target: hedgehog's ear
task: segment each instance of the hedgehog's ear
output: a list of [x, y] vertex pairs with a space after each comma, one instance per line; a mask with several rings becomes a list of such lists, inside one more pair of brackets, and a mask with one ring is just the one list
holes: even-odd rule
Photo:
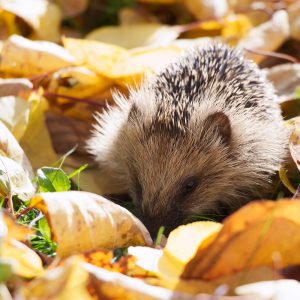
[[223, 144], [227, 145], [230, 143], [231, 139], [231, 126], [230, 121], [226, 114], [222, 112], [217, 112], [208, 116], [205, 121], [205, 128], [210, 128], [214, 130], [220, 136], [223, 143]]

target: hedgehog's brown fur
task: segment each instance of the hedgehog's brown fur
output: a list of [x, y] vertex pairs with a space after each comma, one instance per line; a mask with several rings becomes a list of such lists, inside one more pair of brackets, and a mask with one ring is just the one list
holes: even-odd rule
[[223, 210], [234, 210], [248, 201], [261, 197], [269, 186], [272, 176], [277, 170], [286, 153], [285, 147], [287, 134], [282, 125], [282, 119], [272, 86], [255, 64], [245, 59], [239, 51], [230, 49], [222, 45], [211, 45], [200, 49], [194, 49], [154, 77], [148, 78], [137, 91], [131, 91], [128, 101], [120, 95], [115, 96], [117, 107], [110, 108], [107, 112], [97, 117], [98, 123], [95, 127], [94, 135], [88, 143], [89, 150], [100, 164], [99, 183], [105, 193], [129, 193], [140, 210], [142, 220], [154, 232], [162, 225], [166, 226], [167, 232], [176, 226], [187, 221], [193, 214], [209, 218], [225, 214]]

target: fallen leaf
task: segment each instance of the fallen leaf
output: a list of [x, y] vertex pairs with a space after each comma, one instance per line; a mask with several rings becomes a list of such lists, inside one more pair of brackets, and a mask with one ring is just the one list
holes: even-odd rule
[[50, 165], [57, 161], [57, 156], [53, 149], [51, 139], [47, 128], [45, 124], [45, 118], [44, 113], [48, 108], [48, 104], [45, 98], [42, 96], [43, 90], [39, 90], [39, 91], [31, 93], [27, 101], [32, 104], [31, 106], [29, 118], [29, 122], [24, 134], [20, 140], [20, 144], [30, 161], [34, 170], [39, 169], [41, 166]]
[[113, 76], [116, 82], [117, 83], [123, 86], [134, 85], [139, 84], [143, 79], [146, 73], [151, 74], [157, 73], [160, 71], [170, 63], [180, 56], [181, 51], [178, 47], [172, 46], [167, 47], [136, 49], [131, 51], [131, 57], [128, 59], [115, 65], [113, 71]]
[[300, 238], [298, 234], [300, 208], [300, 204], [298, 200], [281, 200], [276, 202], [270, 201], [262, 201], [252, 202], [243, 207], [225, 220], [222, 228], [219, 233], [211, 243], [205, 248], [200, 250], [187, 265], [182, 275], [183, 278], [196, 278], [210, 280], [241, 271], [257, 267], [267, 266], [272, 267], [274, 264], [274, 253], [278, 254], [276, 265], [281, 268], [292, 265], [300, 264], [300, 255], [294, 250], [300, 248]]
[[76, 16], [81, 13], [85, 11], [88, 6], [89, 3], [88, 0], [56, 0], [56, 2], [62, 10], [64, 17], [72, 17]]
[[0, 97], [0, 120], [5, 124], [15, 137], [18, 141], [23, 136], [29, 121], [29, 116], [30, 112], [31, 104], [24, 99], [18, 97], [12, 96], [8, 96], [4, 97]]
[[161, 273], [169, 274], [169, 276], [180, 276], [182, 273], [186, 265], [195, 255], [199, 251], [204, 248], [214, 239], [216, 235], [222, 228], [222, 224], [214, 222], [206, 221], [201, 222], [196, 222], [185, 225], [180, 226], [171, 232], [168, 238], [167, 243], [163, 250], [163, 254], [159, 260], [158, 265], [158, 271]]
[[0, 8], [4, 10], [14, 14], [22, 19], [34, 30], [36, 38], [41, 39], [58, 42], [59, 40], [59, 28], [61, 20], [61, 13], [59, 9], [56, 4], [45, 0], [0, 0]]
[[94, 30], [86, 36], [86, 39], [94, 40], [105, 43], [112, 44], [129, 49], [133, 48], [150, 46], [155, 47], [166, 46], [176, 39], [180, 33], [180, 27], [176, 26], [170, 26], [158, 24], [150, 23], [141, 24], [117, 26], [112, 26], [102, 27]]
[[296, 2], [289, 6], [287, 9], [291, 34], [291, 37], [296, 40], [299, 41], [300, 41], [300, 22], [299, 18], [300, 10], [300, 3], [296, 1]]
[[46, 216], [50, 225], [53, 237], [57, 244], [57, 254], [62, 257], [67, 256], [73, 253], [86, 251], [95, 249], [100, 247], [110, 249], [125, 247], [131, 245], [150, 245], [152, 242], [149, 233], [140, 221], [124, 208], [98, 195], [90, 193], [70, 191], [70, 192], [43, 193], [32, 197], [30, 206], [38, 208], [42, 210]]
[[[15, 138], [12, 134], [2, 122], [0, 120], [0, 154], [9, 158], [10, 158], [17, 163], [22, 166], [23, 170], [27, 173], [30, 179], [34, 178], [32, 167], [26, 155], [21, 147]], [[1, 108], [1, 103], [0, 106]]]
[[29, 92], [33, 88], [33, 84], [28, 79], [22, 78], [9, 78], [7, 79], [0, 79], [0, 97], [9, 96], [22, 96], [23, 93]]
[[228, 5], [227, 0], [209, 0], [211, 1], [203, 0], [183, 0], [184, 4], [191, 14], [195, 16], [198, 20], [206, 21], [205, 20], [222, 18], [223, 17], [227, 14], [228, 10]]
[[245, 296], [250, 295], [253, 299], [260, 300], [267, 300], [271, 299], [282, 300], [296, 300], [300, 294], [300, 284], [297, 280], [280, 279], [282, 280], [270, 281], [266, 281], [249, 284], [238, 287], [235, 289], [237, 295]]
[[14, 239], [9, 238], [2, 244], [1, 249], [1, 257], [8, 259], [8, 258], [13, 260], [13, 273], [21, 277], [27, 278], [31, 278], [37, 276], [43, 269], [42, 262], [39, 256], [32, 250], [24, 244]]
[[31, 182], [28, 173], [22, 168], [23, 167], [11, 159], [0, 155], [0, 194], [4, 197], [10, 198], [14, 195], [18, 195], [18, 198], [24, 201], [28, 201], [35, 192], [35, 188]]
[[295, 98], [295, 92], [300, 85], [300, 64], [286, 63], [288, 64], [281, 64], [264, 70], [266, 71], [267, 78], [273, 83], [276, 93], [279, 97], [279, 102], [281, 103]]
[[[49, 84], [48, 89], [49, 92], [54, 93], [61, 95], [74, 97], [79, 98], [83, 98], [92, 97], [100, 93], [110, 87], [112, 83], [110, 79], [98, 74], [94, 71], [82, 66], [71, 67], [63, 68], [54, 73]], [[66, 103], [66, 102], [70, 103], [76, 101], [67, 100], [63, 98], [57, 97], [59, 104]]]
[[52, 72], [58, 69], [74, 64], [75, 60], [67, 51], [67, 50], [57, 44], [45, 41], [32, 41], [17, 35], [13, 35], [4, 42], [1, 53], [0, 70], [2, 72], [23, 76], [30, 76], [43, 73]]
[[76, 58], [78, 64], [86, 64], [90, 68], [100, 74], [110, 78], [114, 77], [113, 72], [113, 68], [125, 60], [129, 59], [130, 55], [126, 49], [113, 45], [90, 40], [77, 39], [69, 38], [64, 38], [63, 43], [64, 47]]
[[[288, 39], [290, 35], [290, 31], [287, 12], [285, 10], [281, 10], [274, 13], [271, 20], [251, 29], [247, 35], [242, 39], [241, 39], [237, 45], [238, 47], [243, 48], [249, 49], [254, 51], [275, 51]], [[245, 53], [248, 58], [253, 60], [258, 63], [265, 59], [265, 56], [246, 51]]]

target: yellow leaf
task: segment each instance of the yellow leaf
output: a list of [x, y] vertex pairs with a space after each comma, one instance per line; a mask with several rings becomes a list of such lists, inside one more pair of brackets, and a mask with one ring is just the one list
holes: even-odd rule
[[221, 34], [225, 41], [230, 43], [231, 45], [235, 45], [238, 41], [246, 35], [252, 27], [251, 23], [248, 17], [244, 15], [241, 14], [237, 15], [231, 15], [224, 19], [224, 27], [222, 28], [222, 32]]
[[[63, 95], [76, 97], [80, 98], [91, 97], [95, 95], [100, 93], [108, 88], [111, 84], [111, 80], [85, 67], [75, 66], [77, 67], [71, 67], [63, 68], [53, 74], [51, 81], [47, 90], [53, 93], [57, 93]], [[60, 103], [66, 101], [70, 102], [70, 100], [66, 100], [59, 98]]]
[[19, 276], [27, 278], [31, 278], [37, 276], [43, 269], [42, 262], [39, 256], [32, 250], [24, 244], [12, 238], [7, 238], [1, 247], [1, 257], [6, 258], [12, 259], [14, 262], [14, 273]]
[[163, 254], [158, 263], [159, 272], [169, 274], [169, 276], [180, 276], [186, 264], [193, 258], [197, 251], [201, 251], [200, 249], [206, 247], [209, 243], [222, 228], [222, 224], [214, 222], [206, 221], [201, 222], [196, 222], [186, 225], [180, 226], [171, 232], [168, 238], [166, 246], [163, 250]]
[[76, 59], [78, 64], [84, 64], [88, 65], [88, 67], [102, 75], [106, 76], [110, 78], [113, 77], [113, 68], [125, 60], [129, 59], [130, 55], [126, 49], [116, 46], [95, 41], [79, 39], [68, 38], [64, 38], [63, 41], [64, 46]]
[[53, 149], [51, 139], [47, 127], [46, 128], [44, 113], [48, 107], [48, 103], [41, 95], [43, 91], [41, 89], [40, 91], [31, 93], [28, 100], [31, 104], [31, 108], [29, 118], [29, 122], [25, 132], [20, 141], [20, 144], [24, 151], [27, 155], [34, 169], [39, 168], [44, 165], [51, 165], [57, 160], [57, 156]]
[[14, 14], [22, 19], [33, 29], [35, 33], [35, 37], [39, 39], [48, 40], [57, 42], [60, 36], [59, 33], [59, 28], [61, 20], [61, 12], [56, 4], [45, 0], [0, 0], [0, 7], [4, 10]]
[[156, 47], [168, 45], [178, 37], [180, 33], [179, 27], [175, 26], [170, 26], [151, 23], [146, 24], [138, 24], [126, 26], [112, 26], [102, 27], [94, 30], [86, 36], [86, 39], [99, 41], [100, 42], [111, 44], [126, 48], [132, 48], [150, 46]]
[[[98, 195], [85, 192], [77, 192], [74, 191], [70, 192], [43, 193], [32, 198], [32, 206], [42, 209], [46, 215], [50, 225], [54, 239], [56, 240], [58, 245], [56, 253], [60, 256], [67, 256], [73, 253], [81, 252], [95, 249], [99, 247], [110, 249], [125, 247], [131, 245], [143, 245], [152, 243], [149, 233], [140, 221], [124, 208]], [[35, 202], [41, 200], [40, 204], [35, 204]]]
[[75, 60], [64, 48], [54, 43], [43, 41], [32, 41], [17, 35], [14, 35], [4, 42], [1, 53], [0, 70], [2, 72], [10, 73], [22, 76], [29, 76], [56, 70], [73, 64]]
[[287, 170], [283, 169], [285, 168], [280, 168], [279, 173], [280, 180], [281, 180], [284, 185], [291, 193], [295, 193], [296, 191], [296, 189], [295, 189], [290, 181], [287, 176]]
[[131, 57], [128, 59], [120, 63], [115, 65], [113, 71], [113, 75], [117, 83], [121, 85], [126, 86], [130, 84], [135, 84], [141, 82], [146, 72], [150, 73], [157, 73], [173, 61], [180, 55], [181, 51], [178, 47], [172, 46], [167, 47], [153, 48], [138, 49], [131, 52]]
[[236, 212], [225, 220], [223, 227], [213, 241], [206, 247], [198, 252], [188, 264], [185, 269], [182, 278], [212, 280], [244, 270], [260, 267], [272, 267], [274, 263], [274, 254], [277, 254], [278, 258], [276, 262], [278, 268], [282, 268], [300, 263], [300, 255], [298, 250], [300, 247], [300, 237], [298, 233], [300, 224], [300, 204], [299, 200], [289, 200], [272, 201], [261, 201], [251, 202]]

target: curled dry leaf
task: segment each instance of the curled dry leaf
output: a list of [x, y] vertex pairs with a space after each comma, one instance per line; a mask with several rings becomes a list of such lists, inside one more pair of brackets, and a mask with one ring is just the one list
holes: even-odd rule
[[110, 249], [125, 247], [131, 245], [150, 245], [152, 241], [148, 232], [142, 223], [128, 211], [124, 208], [98, 195], [90, 193], [70, 191], [72, 192], [42, 193], [33, 197], [30, 206], [40, 208], [45, 214], [49, 222], [53, 236], [58, 245], [57, 250], [57, 254], [62, 257], [67, 256], [71, 254], [95, 249], [100, 247]]
[[28, 92], [33, 88], [33, 84], [28, 79], [22, 78], [9, 78], [7, 79], [0, 79], [0, 97], [9, 96], [20, 96], [24, 93]]
[[42, 73], [51, 72], [64, 67], [74, 64], [75, 60], [64, 48], [54, 43], [43, 41], [33, 41], [16, 35], [14, 35], [5, 41], [1, 52], [0, 71], [17, 75], [25, 76], [29, 76]]
[[87, 35], [86, 39], [94, 40], [105, 43], [112, 44], [129, 49], [132, 48], [150, 46], [154, 47], [165, 46], [169, 44], [173, 41], [179, 36], [180, 32], [180, 27], [176, 26], [169, 26], [158, 24], [151, 23], [147, 24], [140, 24], [120, 26], [112, 26], [102, 27], [93, 31]]
[[59, 41], [59, 28], [61, 20], [61, 13], [57, 5], [51, 2], [44, 0], [1, 0], [0, 3], [0, 8], [11, 13], [12, 13], [21, 18], [34, 30], [36, 38], [41, 39], [53, 41]]
[[268, 78], [273, 84], [277, 94], [281, 103], [295, 98], [295, 92], [300, 85], [300, 64], [286, 63], [288, 64], [281, 64], [270, 68], [265, 70]]
[[42, 262], [39, 256], [32, 250], [24, 244], [17, 240], [24, 240], [29, 236], [27, 235], [33, 234], [34, 231], [25, 226], [20, 225], [15, 223], [15, 221], [7, 214], [0, 211], [0, 245], [1, 259], [0, 266], [4, 261], [10, 264], [12, 268], [13, 274], [23, 277], [27, 278], [31, 278], [37, 275], [42, 269]]
[[[132, 278], [116, 272], [112, 272], [83, 262], [81, 258], [77, 256], [69, 257], [59, 268], [49, 270], [41, 277], [30, 282], [27, 287], [22, 289], [22, 293], [25, 299], [61, 299], [82, 299], [86, 300], [93, 299], [112, 299], [137, 300], [141, 299], [146, 300], [168, 300], [172, 299], [185, 300], [207, 300], [211, 299], [211, 295], [200, 295], [196, 297], [186, 293], [175, 292], [167, 289], [150, 285], [145, 283], [139, 279]], [[217, 298], [223, 300], [233, 300], [231, 297]], [[246, 298], [233, 298], [236, 300], [248, 299]]]
[[32, 184], [28, 174], [22, 167], [22, 166], [17, 163], [11, 159], [0, 155], [0, 194], [4, 197], [11, 197], [16, 194], [21, 200], [26, 201], [30, 199], [35, 192], [35, 188]]
[[[29, 176], [29, 178], [33, 179], [33, 171], [30, 163], [26, 155], [21, 147], [15, 138], [12, 134], [2, 122], [0, 120], [0, 152], [1, 156], [5, 156], [12, 159], [14, 161], [20, 165], [21, 165], [24, 170]], [[0, 104], [1, 109], [2, 109], [1, 105], [1, 101]]]
[[[249, 49], [255, 51], [255, 50], [260, 51], [275, 51], [288, 39], [290, 35], [290, 31], [287, 12], [285, 10], [281, 10], [274, 13], [271, 20], [264, 23], [250, 30], [248, 34], [238, 43], [238, 47]], [[265, 59], [265, 56], [252, 53], [253, 52], [246, 52], [246, 56], [251, 59], [258, 63]]]
[[274, 254], [278, 254], [276, 265], [281, 268], [300, 263], [300, 256], [297, 250], [300, 246], [300, 237], [298, 233], [300, 224], [300, 205], [299, 201], [291, 200], [281, 200], [276, 202], [270, 201], [260, 201], [250, 203], [239, 210], [225, 220], [223, 227], [213, 241], [206, 247], [200, 250], [187, 265], [182, 275], [183, 278], [195, 278], [207, 280], [212, 280], [226, 275], [233, 274], [240, 271], [263, 266], [268, 266], [272, 267], [274, 264]]
[[227, 14], [228, 10], [228, 5], [227, 0], [183, 0], [183, 2], [191, 14], [193, 15], [199, 20], [216, 19], [224, 17]]
[[28, 278], [32, 278], [38, 275], [43, 269], [42, 262], [39, 256], [32, 250], [24, 244], [14, 239], [11, 238], [6, 240], [0, 248], [1, 252], [1, 257], [12, 260], [13, 273], [21, 277]]
[[13, 96], [7, 96], [5, 97], [0, 97], [0, 119], [8, 128], [16, 138], [16, 139], [20, 140], [24, 133], [28, 124], [29, 119], [29, 115], [31, 106], [29, 102], [22, 98]]
[[[106, 89], [111, 85], [111, 81], [107, 78], [99, 74], [94, 71], [82, 66], [75, 66], [71, 67], [63, 68], [54, 73], [51, 79], [48, 89], [50, 92], [68, 96], [78, 97], [79, 98], [92, 97], [92, 96], [100, 93]], [[59, 103], [63, 103], [68, 101], [62, 98], [58, 98]]]

